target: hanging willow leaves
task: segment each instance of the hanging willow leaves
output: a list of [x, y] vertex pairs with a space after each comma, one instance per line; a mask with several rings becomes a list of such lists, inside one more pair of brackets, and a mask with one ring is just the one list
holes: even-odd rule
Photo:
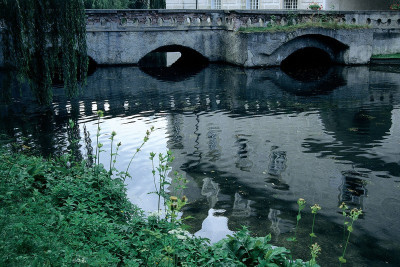
[[73, 96], [78, 93], [81, 83], [85, 80], [88, 66], [86, 39], [86, 32], [85, 13], [83, 0], [0, 0], [0, 22], [4, 61], [5, 65], [17, 71], [19, 78], [27, 79], [34, 94], [39, 102], [43, 104], [51, 102], [52, 98], [52, 85], [54, 81], [63, 80], [68, 96]]

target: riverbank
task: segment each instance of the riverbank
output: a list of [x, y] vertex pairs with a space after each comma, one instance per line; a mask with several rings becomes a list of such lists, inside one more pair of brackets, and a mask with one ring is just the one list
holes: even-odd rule
[[301, 260], [290, 263], [290, 252], [284, 248], [274, 247], [267, 243], [272, 236], [253, 238], [245, 228], [230, 237], [211, 246], [206, 239], [195, 237], [184, 230], [184, 225], [179, 221], [168, 220], [157, 215], [145, 216], [143, 212], [129, 201], [126, 194], [127, 190], [122, 178], [111, 179], [109, 171], [98, 165], [87, 167], [86, 161], [70, 162], [72, 155], [68, 154], [53, 160], [30, 155], [30, 148], [24, 144], [0, 148], [0, 199], [2, 204], [0, 210], [0, 266], [59, 266], [79, 264], [86, 266], [201, 266], [209, 265], [252, 266], [260, 264], [271, 264], [297, 266], [310, 266]]
[[391, 54], [373, 55], [371, 58], [370, 64], [381, 65], [400, 65], [400, 53], [394, 53], [396, 54]]

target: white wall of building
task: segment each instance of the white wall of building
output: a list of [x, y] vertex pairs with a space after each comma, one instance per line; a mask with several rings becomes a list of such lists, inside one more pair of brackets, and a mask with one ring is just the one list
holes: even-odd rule
[[[250, 9], [251, 5], [251, 1], [257, 1], [255, 0], [197, 0], [197, 9], [217, 9], [218, 1], [220, 1], [221, 9], [229, 10], [238, 9]], [[167, 9], [196, 9], [196, 0], [167, 0], [166, 5]], [[258, 9], [280, 9], [284, 8], [284, 1], [296, 1], [294, 0], [258, 0]], [[324, 5], [325, 0], [314, 0], [316, 1], [308, 0], [297, 0], [297, 9], [307, 9], [309, 5], [313, 2]]]
[[393, 1], [391, 0], [326, 0], [327, 8], [325, 9], [330, 10], [330, 9], [337, 10], [388, 10], [390, 5]]
[[[388, 10], [391, 0], [313, 0], [297, 0], [297, 4], [297, 9], [308, 9], [308, 6], [312, 3], [317, 3], [323, 6], [323, 10]], [[166, 9], [196, 9], [196, 1], [197, 1], [197, 9], [215, 9], [219, 6], [223, 9], [227, 10], [240, 9], [250, 9], [250, 1], [257, 1], [257, 0], [166, 0]], [[258, 9], [283, 9], [285, 1], [296, 1], [296, 0], [258, 0], [258, 4]], [[219, 1], [220, 5], [217, 5]]]

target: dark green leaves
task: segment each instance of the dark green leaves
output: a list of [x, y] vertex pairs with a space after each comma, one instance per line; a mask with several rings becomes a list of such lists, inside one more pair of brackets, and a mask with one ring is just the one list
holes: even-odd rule
[[2, 39], [3, 52], [5, 64], [16, 71], [18, 77], [28, 81], [38, 101], [43, 104], [49, 104], [52, 99], [52, 84], [57, 81], [63, 81], [68, 95], [73, 96], [79, 92], [79, 83], [85, 80], [88, 63], [86, 53], [86, 27], [84, 6], [82, 0], [0, 0], [0, 19], [4, 24]]

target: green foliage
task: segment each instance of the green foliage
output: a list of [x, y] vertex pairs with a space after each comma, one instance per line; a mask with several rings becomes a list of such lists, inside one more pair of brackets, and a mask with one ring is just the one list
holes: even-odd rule
[[148, 0], [84, 0], [84, 5], [86, 9], [144, 9], [148, 7]]
[[348, 245], [351, 233], [354, 231], [353, 225], [356, 220], [362, 215], [362, 211], [361, 209], [353, 208], [353, 209], [349, 211], [347, 205], [343, 202], [339, 207], [342, 211], [342, 212], [344, 219], [344, 229], [348, 231], [348, 234], [344, 244], [344, 246], [342, 254], [339, 258], [340, 266], [344, 263], [348, 262], [347, 261], [344, 257], [345, 257], [346, 250]]
[[[208, 240], [195, 237], [185, 230], [181, 220], [177, 220], [179, 211], [188, 201], [186, 196], [176, 197], [182, 194], [187, 180], [175, 172], [170, 183], [167, 179], [173, 157], [171, 152], [158, 155], [159, 163], [157, 169], [160, 179], [158, 188], [155, 182], [156, 193], [164, 199], [165, 218], [157, 212], [146, 217], [142, 211], [131, 203], [127, 197], [125, 183], [126, 172], [119, 172], [113, 167], [118, 153], [119, 143], [114, 154], [112, 149], [116, 133], [112, 132], [109, 139], [111, 143], [110, 166], [108, 171], [98, 162], [89, 166], [86, 161], [74, 156], [78, 147], [78, 140], [75, 134], [77, 128], [74, 121], [69, 120], [69, 143], [68, 152], [61, 157], [51, 160], [28, 155], [30, 147], [13, 145], [14, 152], [10, 152], [4, 147], [0, 147], [0, 237], [0, 266], [69, 266], [73, 265], [94, 266], [230, 266], [316, 266], [315, 259], [318, 251], [314, 249], [312, 262], [292, 261], [289, 250], [269, 245], [271, 236], [251, 238], [250, 232], [245, 228], [214, 245], [210, 245]], [[97, 138], [101, 135], [100, 120], [105, 114], [98, 110]], [[102, 146], [97, 139], [96, 159], [99, 158]], [[148, 139], [151, 131], [147, 131], [143, 145]], [[155, 153], [151, 153], [150, 157], [154, 165]], [[166, 191], [166, 185], [170, 186], [171, 192]], [[153, 176], [157, 172], [153, 166]], [[140, 151], [141, 146], [135, 153]]]
[[[55, 161], [46, 161], [41, 158], [19, 154], [16, 159], [14, 155], [2, 150], [0, 172], [0, 197], [2, 204], [0, 210], [0, 232], [1, 236], [0, 245], [0, 266], [27, 266], [70, 265], [79, 261], [88, 262], [92, 265], [99, 265], [117, 263], [125, 258], [129, 258], [134, 245], [127, 241], [129, 233], [133, 235], [136, 228], [140, 226], [141, 219], [139, 210], [129, 202], [125, 194], [126, 190], [124, 184], [118, 179], [109, 179], [107, 171], [103, 170], [97, 179], [85, 166], [84, 162], [76, 164], [69, 168], [65, 159], [59, 159]], [[10, 168], [9, 162], [16, 163]], [[127, 220], [135, 223], [127, 224]]]
[[319, 254], [320, 254], [321, 250], [320, 246], [316, 243], [312, 244], [310, 248], [311, 252], [311, 256], [310, 265], [315, 264], [316, 264], [316, 259]]
[[84, 4], [86, 9], [145, 9], [149, 8], [154, 9], [164, 9], [166, 8], [166, 4], [165, 0], [84, 0]]
[[150, 3], [149, 8], [152, 9], [165, 9], [166, 7], [166, 0], [150, 0]]
[[[293, 267], [300, 266], [319, 266], [317, 264], [306, 263], [301, 260], [291, 261], [290, 258], [290, 251], [282, 247], [275, 247], [268, 243], [272, 239], [270, 234], [264, 237], [251, 237], [250, 233], [246, 227], [244, 227], [232, 236], [229, 236], [215, 244], [215, 248], [221, 250], [221, 253], [226, 253], [225, 257], [234, 260], [235, 266], [293, 266]], [[213, 261], [209, 263], [215, 263]]]
[[[169, 195], [166, 190], [166, 187], [170, 185], [171, 183], [167, 180], [167, 176], [171, 168], [169, 165], [174, 159], [172, 155], [171, 151], [167, 151], [167, 152], [166, 156], [159, 152], [158, 159], [158, 167], [155, 168], [154, 162], [154, 158], [156, 154], [152, 152], [150, 154], [150, 159], [152, 162], [152, 168], [153, 180], [155, 188], [155, 192], [149, 192], [149, 194], [153, 193], [157, 195], [158, 195], [158, 211], [160, 211], [161, 207], [161, 199], [165, 199], [163, 205], [166, 209], [167, 206], [165, 201], [168, 199]], [[156, 178], [156, 170], [157, 168], [158, 177], [159, 177], [158, 181], [158, 185], [157, 187]]]
[[[0, 266], [70, 266], [74, 265], [91, 266], [200, 266], [210, 265], [215, 266], [310, 266], [301, 260], [289, 261], [289, 251], [284, 248], [276, 248], [269, 244], [270, 236], [253, 238], [245, 228], [234, 235], [211, 246], [206, 239], [194, 237], [183, 229], [184, 225], [179, 221], [162, 218], [157, 214], [146, 217], [143, 212], [130, 202], [126, 194], [126, 187], [120, 178], [111, 179], [108, 171], [99, 165], [89, 169], [84, 161], [69, 162], [70, 156], [63, 157], [52, 160], [27, 155], [23, 152], [30, 149], [26, 147], [19, 147], [19, 151], [16, 155], [0, 147], [0, 236]], [[178, 199], [171, 199], [172, 204]]]
[[288, 26], [295, 25], [297, 22], [298, 18], [298, 14], [294, 12], [290, 11], [289, 10], [287, 17], [287, 24]]
[[338, 29], [364, 29], [369, 27], [362, 25], [342, 24], [334, 22], [326, 22], [322, 19], [318, 22], [313, 22], [301, 23], [294, 25], [293, 24], [289, 25], [278, 25], [272, 22], [266, 27], [240, 27], [239, 32], [247, 33], [264, 32], [289, 32], [307, 28], [313, 28]]
[[296, 223], [295, 232], [295, 236], [293, 237], [287, 238], [287, 241], [297, 241], [297, 231], [299, 223], [299, 222], [301, 219], [301, 211], [305, 208], [305, 204], [306, 202], [303, 198], [299, 198], [297, 202], [298, 206], [298, 213], [296, 217]]
[[321, 208], [318, 204], [315, 204], [309, 208], [311, 208], [311, 211], [313, 215], [312, 230], [310, 234], [311, 242], [312, 245], [312, 238], [316, 236], [314, 232], [314, 228], [316, 215]]
[[131, 1], [127, 0], [84, 0], [84, 5], [86, 9], [123, 9], [127, 8], [128, 4]]
[[48, 104], [52, 99], [52, 82], [59, 80], [63, 81], [68, 95], [72, 96], [77, 94], [79, 90], [79, 81], [84, 81], [86, 76], [88, 64], [86, 53], [86, 28], [84, 7], [82, 0], [0, 0], [0, 19], [4, 24], [2, 37], [4, 60], [6, 64], [17, 72], [18, 77], [28, 80], [36, 98], [41, 103]]
[[400, 53], [395, 53], [397, 54], [384, 54], [374, 55], [370, 58], [383, 59], [400, 59]]

